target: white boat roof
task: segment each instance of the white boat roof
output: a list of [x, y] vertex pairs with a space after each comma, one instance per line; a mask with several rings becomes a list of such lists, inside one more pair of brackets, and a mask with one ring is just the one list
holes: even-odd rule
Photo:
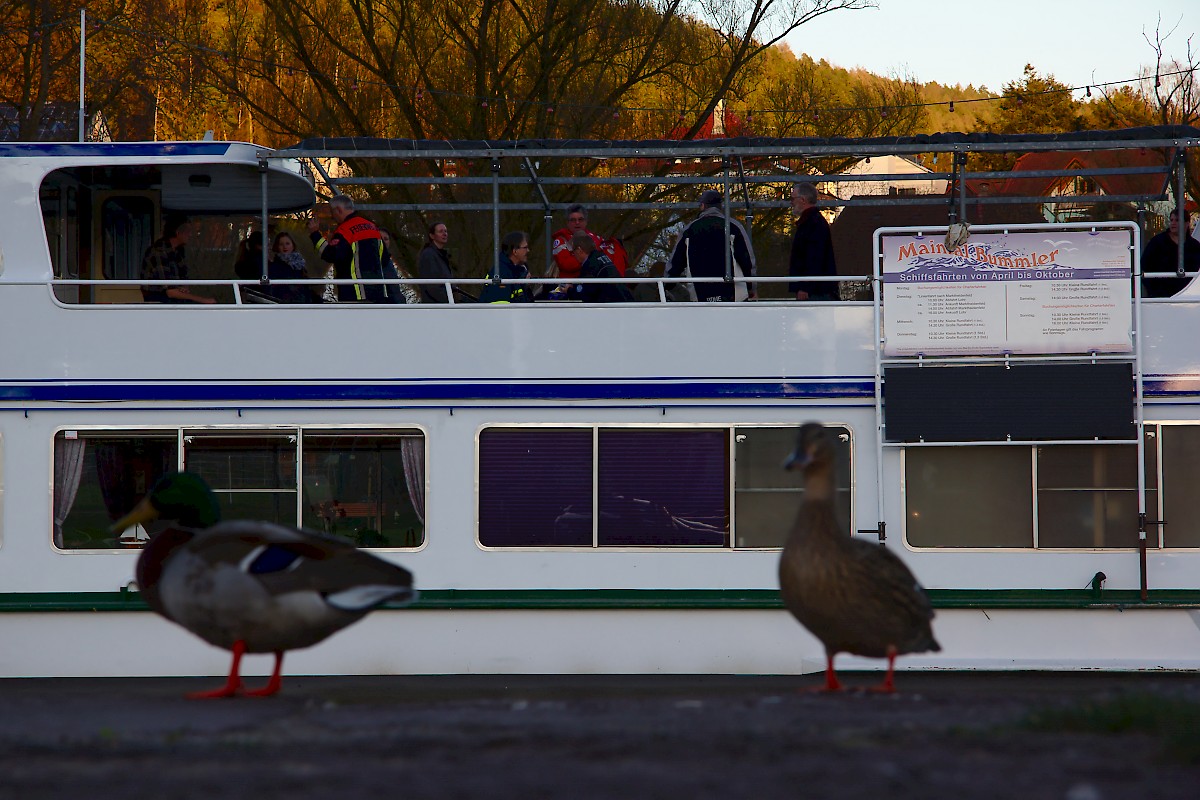
[[10, 193], [21, 183], [37, 185], [52, 171], [66, 168], [120, 166], [154, 166], [162, 171], [163, 208], [186, 213], [259, 213], [262, 209], [262, 177], [259, 171], [260, 161], [267, 166], [267, 193], [272, 214], [310, 209], [315, 200], [312, 178], [298, 160], [273, 157], [272, 149], [245, 142], [188, 141], [184, 142], [94, 142], [74, 143], [24, 142], [0, 144], [0, 181]]

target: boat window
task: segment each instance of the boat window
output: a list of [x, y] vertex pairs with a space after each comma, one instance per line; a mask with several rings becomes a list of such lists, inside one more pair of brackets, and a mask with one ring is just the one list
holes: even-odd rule
[[589, 428], [566, 429], [556, 428], [488, 428], [481, 433], [479, 444], [479, 542], [487, 547], [533, 546], [591, 546], [593, 542], [593, 430]]
[[[796, 427], [529, 427], [488, 427], [480, 433], [478, 470], [479, 486], [478, 507], [479, 543], [487, 547], [781, 547], [802, 496], [798, 475], [780, 469], [795, 441]], [[839, 501], [849, 519], [849, 433], [836, 428], [845, 451], [839, 454], [839, 470], [846, 487]]]
[[963, 547], [1026, 548], [1034, 546], [1033, 522], [1032, 465], [1028, 447], [936, 447], [910, 448], [904, 451], [905, 522], [908, 543], [915, 547]]
[[[1151, 511], [1152, 519], [1166, 520], [1162, 528], [1162, 546], [1175, 548], [1200, 547], [1200, 505], [1196, 501], [1197, 489], [1200, 485], [1200, 461], [1196, 455], [1200, 450], [1200, 425], [1159, 425], [1157, 429], [1157, 439], [1159, 443], [1162, 479], [1162, 500], [1161, 515], [1157, 516]], [[1153, 542], [1154, 528], [1147, 532]], [[1148, 502], [1147, 509], [1156, 508]], [[1148, 481], [1151, 476], [1148, 470]]]
[[110, 525], [128, 513], [162, 475], [178, 467], [178, 431], [79, 431], [68, 430], [57, 433], [54, 439], [53, 540], [59, 549], [109, 549], [145, 543], [148, 532], [140, 526], [123, 534], [120, 539], [108, 533]]
[[139, 195], [117, 195], [103, 199], [100, 209], [100, 227], [102, 234], [101, 267], [104, 279], [135, 280], [141, 277], [141, 266], [146, 247], [159, 235], [155, 229], [156, 205], [149, 196]]
[[[172, 206], [164, 193], [164, 176], [158, 167], [130, 165], [99, 169], [84, 167], [57, 169], [43, 180], [39, 195], [43, 222], [55, 278], [66, 283], [55, 284], [55, 296], [64, 303], [103, 304], [142, 304], [141, 286], [129, 283], [81, 285], [70, 281], [131, 281], [141, 278], [142, 261], [148, 248], [161, 236], [164, 217]], [[187, 279], [214, 283], [193, 285], [196, 292], [227, 304], [235, 302], [231, 283], [240, 242], [262, 223], [257, 212], [219, 210], [219, 206], [189, 215], [193, 233], [186, 246]], [[271, 220], [271, 229], [290, 232], [313, 278], [324, 271], [300, 219], [280, 217]]]
[[[1038, 546], [1046, 548], [1130, 548], [1138, 546], [1137, 449], [1133, 446], [1058, 445], [1037, 447], [1037, 510]], [[1147, 508], [1157, 507], [1157, 499], [1150, 479], [1155, 470], [1147, 469]]]
[[302, 526], [351, 539], [363, 547], [413, 548], [424, 543], [425, 454], [423, 437], [418, 430], [408, 433], [354, 433], [308, 432], [304, 433], [302, 467], [304, 502], [302, 506]]
[[265, 433], [232, 434], [228, 432], [214, 431], [201, 434], [190, 434], [184, 437], [184, 468], [203, 478], [212, 489], [220, 505], [222, 519], [248, 519], [265, 521], [283, 525], [295, 525], [297, 516], [297, 434]]
[[[1137, 547], [1137, 448], [1131, 445], [1050, 445], [1031, 447], [1001, 446], [907, 448], [904, 454], [905, 538], [912, 547], [1088, 549]], [[1157, 453], [1153, 426], [1147, 428], [1146, 466], [1146, 507], [1152, 516], [1158, 506]]]
[[[735, 529], [736, 546], [746, 548], [782, 547], [791, 528], [804, 493], [800, 472], [781, 469], [783, 464], [795, 447], [797, 432], [796, 427], [737, 427], [734, 432]], [[835, 466], [836, 503], [842, 524], [848, 529], [851, 518], [852, 476], [850, 431], [843, 427], [829, 427], [836, 443]]]
[[424, 543], [425, 449], [423, 433], [416, 429], [332, 431], [324, 429], [170, 429], [149, 431], [61, 431], [54, 438], [54, 544], [63, 550], [91, 550], [141, 546], [156, 528], [127, 531], [119, 539], [108, 533], [109, 526], [132, 508], [164, 473], [183, 467], [207, 480], [220, 504], [222, 518], [261, 520], [289, 526], [299, 525], [346, 539], [361, 547], [414, 548]]

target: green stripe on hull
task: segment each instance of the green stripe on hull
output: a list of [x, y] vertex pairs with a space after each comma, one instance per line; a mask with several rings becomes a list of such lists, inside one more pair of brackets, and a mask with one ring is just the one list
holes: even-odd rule
[[[761, 589], [731, 590], [686, 589], [682, 590], [424, 590], [419, 601], [408, 608], [414, 610], [573, 610], [772, 609], [783, 608], [778, 591]], [[1147, 602], [1141, 602], [1138, 590], [1106, 590], [1097, 594], [1088, 589], [1056, 590], [981, 590], [935, 589], [928, 592], [936, 609], [1036, 609], [1168, 607], [1200, 608], [1200, 589], [1167, 589], [1150, 591]], [[100, 612], [149, 610], [137, 592], [114, 592], [0, 593], [0, 612]]]

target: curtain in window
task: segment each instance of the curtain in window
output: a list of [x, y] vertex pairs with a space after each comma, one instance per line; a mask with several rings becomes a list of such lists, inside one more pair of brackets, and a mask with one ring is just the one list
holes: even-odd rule
[[425, 481], [424, 448], [423, 437], [412, 437], [406, 436], [401, 439], [401, 452], [404, 470], [405, 481], [412, 505], [420, 521], [425, 523], [425, 499], [424, 495]]
[[54, 541], [61, 547], [63, 540], [63, 525], [74, 504], [79, 488], [83, 471], [86, 444], [84, 439], [67, 439], [61, 436], [54, 439]]

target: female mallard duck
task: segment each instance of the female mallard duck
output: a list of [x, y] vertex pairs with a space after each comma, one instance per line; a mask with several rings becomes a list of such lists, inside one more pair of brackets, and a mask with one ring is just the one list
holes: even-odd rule
[[[136, 577], [140, 592], [151, 609], [216, 646], [231, 650], [234, 657], [226, 684], [215, 691], [198, 693], [192, 697], [267, 696], [280, 690], [283, 651], [311, 646], [362, 617], [370, 610], [389, 600], [411, 601], [415, 596], [409, 571], [361, 551], [349, 543], [310, 532], [264, 522], [244, 521], [219, 522], [219, 508], [211, 491], [202, 479], [186, 472], [165, 475], [134, 510], [111, 527], [114, 533], [157, 517], [175, 524], [153, 536], [138, 558]], [[247, 653], [275, 653], [274, 671], [265, 688], [245, 691], [239, 675], [240, 658]]]
[[894, 692], [894, 661], [898, 654], [941, 650], [932, 633], [930, 622], [934, 615], [927, 595], [903, 562], [885, 547], [854, 539], [838, 524], [834, 503], [834, 446], [830, 434], [820, 424], [808, 423], [800, 429], [797, 446], [786, 467], [803, 470], [805, 492], [798, 517], [783, 549], [779, 567], [781, 594], [790, 613], [825, 645], [827, 659], [825, 691], [841, 690], [833, 665], [835, 655], [840, 652], [889, 660], [886, 677], [879, 691]]

